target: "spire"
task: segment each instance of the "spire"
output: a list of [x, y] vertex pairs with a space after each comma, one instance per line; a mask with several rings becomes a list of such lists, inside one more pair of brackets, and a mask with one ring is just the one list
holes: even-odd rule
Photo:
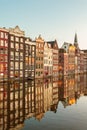
[[74, 44], [78, 44], [77, 34], [75, 32], [74, 43]]
[[75, 33], [74, 42], [74, 46], [79, 50], [78, 40], [77, 37], [77, 33]]

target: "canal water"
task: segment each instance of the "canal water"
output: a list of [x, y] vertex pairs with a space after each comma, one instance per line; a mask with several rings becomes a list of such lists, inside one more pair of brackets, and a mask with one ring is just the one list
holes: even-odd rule
[[1, 83], [0, 84], [0, 130], [87, 130], [87, 74], [82, 74], [80, 75], [75, 75], [65, 76], [57, 78], [58, 77], [52, 78], [52, 77], [44, 79], [28, 80], [18, 80]]

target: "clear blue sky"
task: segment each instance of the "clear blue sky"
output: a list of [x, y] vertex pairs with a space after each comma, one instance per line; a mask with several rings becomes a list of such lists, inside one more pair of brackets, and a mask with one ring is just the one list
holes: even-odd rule
[[27, 36], [31, 37], [33, 40], [36, 36], [37, 38], [39, 34], [46, 40], [52, 40], [57, 39], [59, 47], [61, 47], [64, 42], [69, 42], [73, 43], [74, 39], [75, 32], [77, 33], [79, 46], [80, 46], [80, 49], [87, 49], [87, 0], [0, 0], [0, 27], [5, 27], [9, 28], [10, 27], [14, 27], [17, 25], [23, 30], [25, 31], [26, 35]]

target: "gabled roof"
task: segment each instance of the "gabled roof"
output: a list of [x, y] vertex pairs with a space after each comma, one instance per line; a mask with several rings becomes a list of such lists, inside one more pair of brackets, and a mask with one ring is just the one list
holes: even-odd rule
[[40, 34], [37, 39], [36, 37], [35, 40], [37, 42], [44, 43], [44, 40], [41, 36]]
[[59, 51], [59, 53], [66, 53], [66, 50], [64, 48], [60, 48]]
[[53, 47], [54, 41], [49, 41], [46, 43], [51, 44], [52, 49]]
[[61, 48], [65, 50], [67, 52], [68, 52], [69, 46], [73, 45], [70, 43], [64, 42]]
[[47, 41], [48, 44], [51, 44], [51, 47], [54, 49], [58, 49], [58, 45], [56, 40], [52, 41]]
[[18, 25], [14, 28], [9, 28], [9, 33], [12, 34], [16, 35], [16, 34], [20, 36], [25, 36], [25, 32], [20, 29]]

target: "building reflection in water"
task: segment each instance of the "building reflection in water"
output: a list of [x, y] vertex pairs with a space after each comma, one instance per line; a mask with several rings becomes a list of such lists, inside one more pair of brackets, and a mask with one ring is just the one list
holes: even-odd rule
[[64, 108], [70, 105], [77, 103], [77, 100], [81, 97], [79, 96], [87, 95], [87, 75], [85, 74], [83, 75], [73, 75], [65, 77], [55, 78], [40, 79], [34, 80], [15, 81], [11, 82], [0, 83], [0, 130], [8, 130], [12, 128], [22, 128], [23, 126], [24, 120], [28, 118], [35, 117], [35, 119], [39, 120], [40, 121], [43, 117], [47, 111], [52, 111], [56, 113], [58, 106], [59, 101], [63, 103]]

